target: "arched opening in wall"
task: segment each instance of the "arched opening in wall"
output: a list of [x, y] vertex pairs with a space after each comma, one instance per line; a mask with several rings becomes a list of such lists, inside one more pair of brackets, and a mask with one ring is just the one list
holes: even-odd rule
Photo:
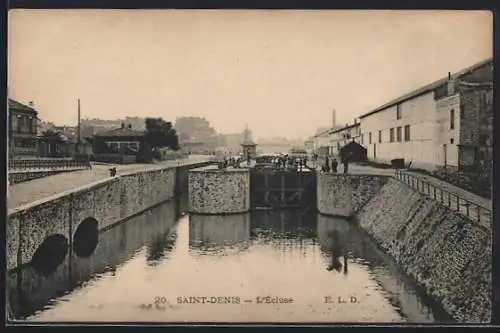
[[64, 260], [68, 252], [68, 239], [64, 235], [60, 234], [57, 234], [46, 237], [45, 239], [36, 250], [33, 256], [30, 264], [38, 274], [47, 275], [56, 270], [56, 269]]
[[92, 255], [96, 248], [99, 240], [99, 236], [98, 221], [93, 218], [86, 218], [81, 222], [76, 231], [73, 237], [73, 250], [75, 254], [79, 257], [88, 257]]

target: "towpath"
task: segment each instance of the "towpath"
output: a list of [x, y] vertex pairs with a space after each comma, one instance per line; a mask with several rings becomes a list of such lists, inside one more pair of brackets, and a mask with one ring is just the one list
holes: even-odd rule
[[[417, 172], [404, 170], [403, 172], [426, 182], [439, 189], [441, 189], [445, 192], [444, 197], [444, 203], [446, 206], [448, 200], [447, 193], [451, 193], [452, 209], [457, 211], [475, 221], [480, 221], [481, 225], [491, 230], [492, 213], [493, 207], [493, 201], [458, 187], [447, 182], [431, 176]], [[390, 168], [385, 169], [362, 165], [350, 164], [349, 167], [349, 174], [369, 174], [391, 176], [395, 176], [395, 170]], [[455, 196], [460, 197], [458, 209], [455, 204], [456, 200]], [[344, 167], [340, 165], [338, 169], [341, 173]], [[423, 188], [419, 190], [426, 195], [424, 187]], [[479, 211], [477, 208], [479, 206]]]
[[109, 168], [116, 167], [118, 176], [122, 172], [129, 172], [145, 170], [152, 170], [162, 168], [166, 166], [180, 166], [190, 164], [194, 164], [209, 161], [210, 157], [206, 156], [196, 155], [184, 159], [176, 160], [171, 160], [156, 164], [141, 164], [119, 165], [93, 165], [92, 169], [83, 170], [59, 174], [16, 184], [10, 185], [8, 189], [7, 206], [8, 210], [66, 191], [86, 185], [110, 177]]

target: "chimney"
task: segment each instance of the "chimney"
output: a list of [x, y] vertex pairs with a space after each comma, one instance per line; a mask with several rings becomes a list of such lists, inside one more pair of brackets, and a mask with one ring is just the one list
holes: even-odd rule
[[334, 108], [332, 111], [332, 128], [336, 127], [336, 112]]
[[354, 118], [354, 123], [356, 126], [357, 122], [357, 118]]
[[455, 81], [452, 77], [450, 72], [448, 72], [447, 92], [447, 96], [451, 96], [455, 94]]
[[123, 123], [121, 123], [121, 127], [122, 129], [125, 128], [125, 124]]

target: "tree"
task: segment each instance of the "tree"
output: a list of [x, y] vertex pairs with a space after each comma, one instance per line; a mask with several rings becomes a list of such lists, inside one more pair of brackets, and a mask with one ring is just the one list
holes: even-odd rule
[[56, 156], [58, 151], [57, 146], [61, 144], [66, 142], [68, 140], [59, 132], [50, 129], [47, 130], [42, 132], [39, 138], [38, 139], [39, 142], [47, 144], [48, 148], [48, 155], [51, 156]]
[[171, 122], [166, 121], [161, 118], [146, 118], [145, 120], [146, 134], [145, 138], [146, 142], [150, 145], [151, 149], [164, 148], [169, 148], [175, 150], [179, 150], [179, 142], [178, 137], [176, 131], [173, 127]]

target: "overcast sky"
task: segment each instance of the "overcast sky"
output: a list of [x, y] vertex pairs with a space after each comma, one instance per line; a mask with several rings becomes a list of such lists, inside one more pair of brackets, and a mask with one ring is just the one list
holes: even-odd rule
[[41, 119], [59, 124], [75, 124], [77, 119], [77, 98], [82, 100], [82, 117], [113, 119], [126, 116], [159, 116], [171, 121], [182, 115], [204, 116], [222, 133], [242, 131], [246, 122], [257, 137], [272, 136], [304, 137], [314, 133], [317, 127], [331, 125], [331, 110], [336, 108], [338, 123], [346, 123], [397, 96], [492, 56], [492, 17], [489, 12], [457, 11], [383, 11], [199, 11], [149, 10], [17, 10], [9, 12], [9, 97], [25, 103], [33, 100]]

